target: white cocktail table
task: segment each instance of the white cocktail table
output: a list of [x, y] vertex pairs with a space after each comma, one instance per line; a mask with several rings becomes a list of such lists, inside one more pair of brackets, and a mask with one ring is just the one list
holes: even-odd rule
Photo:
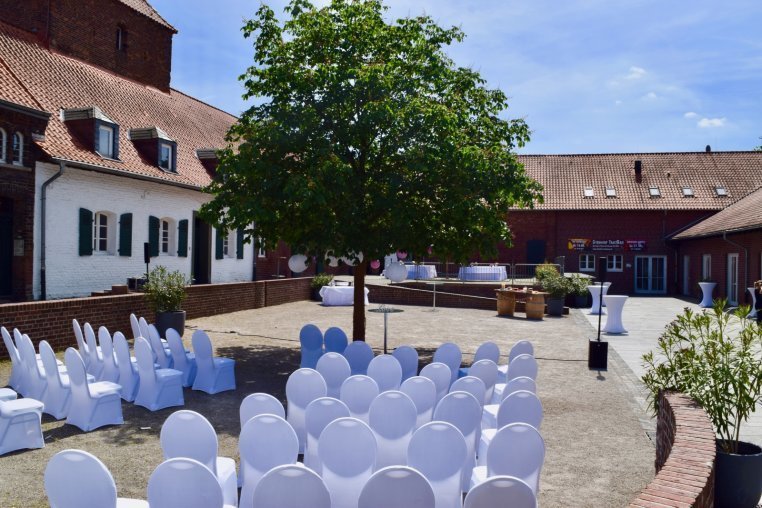
[[716, 282], [698, 282], [699, 285], [702, 291], [702, 300], [699, 304], [700, 307], [708, 308], [713, 306], [712, 295], [714, 289], [717, 284]]
[[750, 292], [752, 302], [751, 303], [751, 309], [749, 313], [746, 317], [749, 319], [757, 319], [756, 300], [755, 288], [753, 287], [749, 287], [746, 289]]
[[[592, 297], [592, 306], [590, 310], [589, 314], [606, 314], [605, 310], [601, 313], [600, 301], [601, 291], [602, 285], [588, 285], [587, 288], [590, 293]], [[604, 291], [607, 291], [607, 287], [603, 286]]]
[[603, 297], [606, 304], [608, 312], [606, 324], [602, 330], [604, 333], [613, 334], [618, 334], [627, 333], [627, 330], [623, 327], [622, 320], [622, 314], [623, 308], [628, 296], [624, 295], [607, 295]]

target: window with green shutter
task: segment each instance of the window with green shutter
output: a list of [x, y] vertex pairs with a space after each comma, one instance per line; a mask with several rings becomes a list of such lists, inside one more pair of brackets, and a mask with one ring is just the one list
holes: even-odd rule
[[93, 212], [83, 208], [79, 208], [79, 256], [90, 256], [93, 252]]
[[132, 213], [127, 213], [120, 215], [119, 226], [119, 255], [129, 257], [131, 256], [132, 242]]
[[215, 259], [219, 260], [224, 258], [223, 243], [225, 235], [222, 231], [215, 227]]
[[150, 255], [151, 257], [155, 257], [159, 255], [159, 241], [160, 223], [160, 219], [153, 216], [149, 216], [149, 233]]
[[179, 220], [178, 227], [178, 249], [177, 253], [178, 257], [187, 257], [188, 247], [188, 228], [189, 222], [187, 219]]
[[237, 232], [236, 241], [236, 259], [244, 259], [244, 232], [243, 228], [238, 228], [236, 234]]

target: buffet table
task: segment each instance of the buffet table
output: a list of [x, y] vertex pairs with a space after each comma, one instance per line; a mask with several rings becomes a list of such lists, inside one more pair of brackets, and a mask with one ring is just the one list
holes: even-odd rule
[[470, 266], [468, 267], [460, 267], [458, 274], [458, 279], [466, 281], [501, 281], [507, 279], [507, 272], [505, 266]]
[[[354, 302], [354, 287], [350, 286], [323, 286], [319, 292], [324, 305], [329, 306], [351, 306]], [[364, 288], [365, 298], [365, 305], [369, 305], [368, 295], [369, 293], [368, 287]]]
[[433, 265], [424, 265], [406, 264], [407, 270], [407, 279], [433, 279], [437, 277], [436, 267]]

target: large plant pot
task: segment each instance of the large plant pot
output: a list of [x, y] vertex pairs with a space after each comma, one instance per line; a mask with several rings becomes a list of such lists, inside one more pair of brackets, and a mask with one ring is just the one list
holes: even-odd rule
[[311, 293], [310, 291], [311, 296], [311, 300], [316, 301], [322, 301], [322, 298], [321, 298], [319, 293], [321, 288], [311, 288]]
[[576, 294], [578, 295], [574, 295], [574, 306], [577, 308], [584, 308], [588, 307], [588, 294], [580, 295]]
[[547, 314], [553, 316], [562, 316], [564, 307], [565, 299], [563, 298], [551, 297], [546, 300], [547, 308]]
[[715, 508], [753, 508], [757, 506], [762, 495], [762, 448], [751, 443], [739, 442], [739, 454], [728, 454], [721, 450], [718, 440], [715, 476], [715, 491], [714, 504]]
[[185, 322], [186, 316], [186, 312], [181, 310], [182, 311], [157, 312], [156, 317], [156, 327], [161, 337], [166, 337], [166, 329], [173, 328], [182, 336], [184, 333]]

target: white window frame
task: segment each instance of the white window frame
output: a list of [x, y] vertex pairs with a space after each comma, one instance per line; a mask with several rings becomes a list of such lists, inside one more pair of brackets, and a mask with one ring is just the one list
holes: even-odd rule
[[[114, 253], [116, 226], [116, 217], [113, 213], [105, 211], [99, 211], [94, 213], [92, 226], [93, 254], [98, 255], [113, 255]], [[100, 224], [100, 218], [105, 218], [105, 225]], [[105, 249], [100, 247], [105, 240]]]
[[711, 271], [711, 254], [702, 254], [702, 273], [701, 278], [705, 281], [710, 280], [712, 276]]
[[[98, 154], [105, 158], [114, 159], [114, 139], [115, 131], [112, 126], [102, 124], [98, 126], [99, 146]], [[104, 145], [101, 141], [101, 132], [108, 132], [108, 143], [106, 143], [108, 150], [104, 152]]]
[[[175, 220], [165, 217], [160, 219], [159, 236], [159, 256], [174, 256], [176, 252], [176, 245], [175, 241], [176, 237], [175, 231], [176, 233]], [[163, 251], [166, 245], [167, 250]], [[166, 238], [164, 237], [166, 232]]]
[[[579, 272], [595, 272], [596, 260], [595, 254], [589, 253], [584, 253], [579, 255]], [[590, 260], [592, 260], [592, 267], [590, 261]]]
[[[22, 166], [23, 164], [24, 137], [24, 136], [18, 131], [13, 133], [12, 139], [11, 154], [12, 164]], [[18, 143], [19, 147], [18, 152], [18, 160], [16, 157], [16, 139], [18, 139]]]
[[622, 272], [624, 264], [623, 263], [623, 255], [619, 254], [609, 254], [607, 257], [607, 272]]
[[7, 144], [7, 134], [4, 129], [0, 128], [0, 162], [4, 163], [6, 162]]
[[[173, 148], [172, 144], [164, 142], [159, 142], [158, 167], [163, 170], [170, 172], [175, 171], [172, 164], [173, 156]], [[162, 166], [162, 152], [165, 147], [168, 151], [167, 167]]]

